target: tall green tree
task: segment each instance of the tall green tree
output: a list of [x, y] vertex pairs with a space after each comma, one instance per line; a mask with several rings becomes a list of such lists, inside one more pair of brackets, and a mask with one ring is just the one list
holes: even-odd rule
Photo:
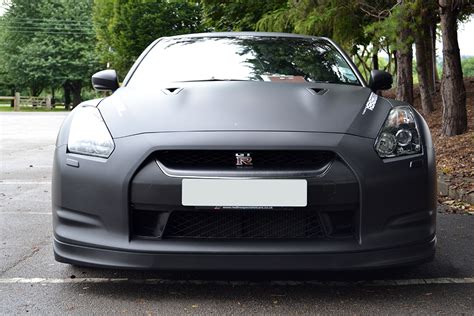
[[412, 104], [414, 100], [413, 91], [413, 48], [414, 39], [412, 25], [414, 21], [414, 15], [409, 0], [401, 0], [400, 5], [394, 11], [391, 17], [395, 19], [399, 23], [396, 23], [396, 29], [398, 33], [398, 36], [395, 44], [397, 48], [396, 54], [397, 62], [397, 88], [396, 99]]
[[439, 0], [441, 23], [443, 50], [443, 71], [441, 87], [441, 92], [443, 103], [443, 118], [442, 133], [446, 136], [452, 136], [464, 133], [467, 129], [466, 92], [463, 80], [458, 39], [457, 36], [457, 23], [460, 13], [463, 8], [463, 2], [451, 0]]
[[330, 0], [315, 1], [313, 0], [302, 0], [298, 1], [288, 0], [286, 4], [275, 10], [265, 15], [257, 24], [258, 29], [264, 31], [290, 31], [296, 33], [331, 37], [343, 46], [351, 51], [354, 46], [365, 41], [363, 25], [369, 20], [363, 15], [358, 13], [358, 1]]
[[[361, 71], [367, 76], [370, 72], [372, 62], [373, 68], [379, 68], [378, 61], [378, 53], [381, 49], [388, 50], [387, 37], [374, 33], [375, 26], [371, 30], [367, 30], [371, 24], [385, 19], [389, 11], [398, 2], [394, 0], [359, 0], [355, 1], [333, 0], [288, 0], [286, 4], [275, 10], [264, 15], [257, 25], [257, 29], [263, 31], [279, 31], [330, 37], [340, 44], [350, 54]], [[391, 67], [391, 60], [386, 67]]]
[[95, 0], [93, 6], [93, 25], [97, 40], [96, 45], [96, 52], [98, 53], [100, 61], [101, 61], [104, 67], [108, 65], [106, 64], [114, 59], [114, 55], [111, 49], [113, 45], [113, 38], [111, 35], [112, 31], [111, 30], [112, 21], [114, 17], [114, 8], [116, 0]]
[[203, 10], [203, 20], [206, 27], [214, 31], [255, 31], [257, 28], [257, 23], [264, 15], [268, 13], [286, 6], [287, 4], [287, 0], [268, 0], [264, 1], [248, 0], [235, 0], [231, 1], [211, 0], [202, 0], [201, 2]]
[[416, 55], [416, 66], [417, 72], [423, 113], [427, 115], [433, 111], [434, 109], [432, 97], [435, 92], [434, 83], [434, 75], [433, 71], [434, 67], [434, 43], [432, 39], [433, 33], [432, 27], [436, 20], [437, 6], [436, 2], [432, 1], [427, 3], [421, 0], [414, 1], [414, 6], [413, 10], [417, 27], [413, 31], [415, 43]]
[[33, 95], [39, 94], [46, 84], [37, 78], [36, 74], [29, 76], [25, 76], [23, 71], [25, 66], [27, 66], [29, 59], [23, 60], [26, 56], [20, 56], [20, 51], [29, 44], [32, 36], [37, 29], [32, 27], [31, 18], [39, 16], [39, 9], [40, 3], [26, 0], [16, 0], [11, 2], [6, 12], [0, 21], [0, 54], [1, 58], [0, 69], [2, 73], [2, 81], [10, 87], [17, 90], [28, 88]]
[[3, 23], [3, 40], [0, 44], [8, 79], [17, 89], [24, 88], [29, 88], [31, 95], [38, 95], [44, 88], [52, 88], [63, 87], [66, 93], [72, 93], [72, 105], [74, 106], [81, 102], [81, 93], [84, 82], [88, 82], [91, 74], [99, 68], [94, 52], [95, 38], [92, 28], [92, 0], [86, 0], [76, 1], [72, 7], [69, 0], [39, 0], [35, 1], [21, 0], [11, 0], [11, 6], [5, 15]]
[[182, 1], [150, 0], [94, 0], [93, 19], [97, 36], [97, 50], [103, 64], [107, 63], [118, 71], [121, 75], [125, 74], [144, 49], [155, 40], [160, 37], [199, 32], [203, 30], [201, 19], [201, 8], [199, 4]]

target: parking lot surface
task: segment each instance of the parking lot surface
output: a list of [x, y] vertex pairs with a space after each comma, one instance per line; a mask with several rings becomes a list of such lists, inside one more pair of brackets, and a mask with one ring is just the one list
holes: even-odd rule
[[52, 231], [50, 199], [51, 169], [55, 138], [61, 123], [65, 117], [65, 113], [0, 113], [0, 314], [61, 314], [65, 313], [84, 314], [181, 314], [185, 313], [202, 314], [322, 314], [339, 313], [362, 314], [410, 314], [459, 313], [474, 314], [474, 216], [444, 213], [440, 206], [439, 213], [437, 256], [433, 262], [414, 267], [357, 272], [275, 272], [271, 273], [253, 272], [154, 272], [92, 269], [71, 266], [55, 262], [52, 249]]

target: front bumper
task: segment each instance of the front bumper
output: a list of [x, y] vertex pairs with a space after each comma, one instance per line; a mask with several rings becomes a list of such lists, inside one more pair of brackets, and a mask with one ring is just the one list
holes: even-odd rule
[[[424, 148], [424, 155], [382, 161], [373, 150], [373, 139], [341, 134], [287, 132], [191, 133], [169, 133], [144, 134], [117, 139], [115, 151], [108, 160], [68, 154], [65, 145], [56, 148], [53, 178], [53, 220], [55, 240], [55, 254], [58, 261], [91, 266], [148, 269], [253, 269], [261, 270], [302, 269], [328, 270], [372, 268], [421, 262], [432, 258], [434, 253], [436, 226], [436, 189], [434, 155], [432, 148]], [[308, 179], [308, 207], [319, 209], [341, 205], [356, 205], [354, 238], [327, 240], [288, 240], [259, 242], [255, 240], [237, 241], [162, 240], [137, 238], [132, 233], [131, 213], [137, 205], [142, 209], [165, 211], [182, 208], [180, 201], [181, 177], [167, 175], [149, 159], [157, 150], [202, 149], [226, 150], [278, 149], [285, 150], [333, 150], [340, 159], [323, 175]], [[79, 167], [67, 165], [67, 158], [77, 160]]]
[[262, 270], [266, 271], [285, 270], [356, 270], [418, 264], [432, 260], [435, 253], [436, 237], [426, 242], [397, 248], [349, 253], [321, 253], [291, 254], [276, 253], [272, 254], [246, 254], [210, 253], [206, 254], [192, 253], [187, 254], [181, 253], [163, 253], [129, 252], [96, 248], [71, 244], [54, 240], [54, 247], [55, 259], [60, 262], [84, 266], [107, 268], [138, 269], [151, 270], [155, 269], [162, 270]]

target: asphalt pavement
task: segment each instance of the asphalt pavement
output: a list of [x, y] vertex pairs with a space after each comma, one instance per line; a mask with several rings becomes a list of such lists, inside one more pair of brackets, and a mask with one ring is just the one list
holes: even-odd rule
[[0, 314], [187, 314], [405, 314], [409, 313], [422, 314], [474, 314], [474, 216], [446, 213], [439, 207], [438, 241], [437, 254], [433, 262], [414, 267], [357, 272], [277, 272], [271, 273], [253, 272], [152, 272], [81, 268], [55, 262], [52, 249], [52, 230], [50, 201], [51, 169], [55, 138], [65, 113], [0, 113]]

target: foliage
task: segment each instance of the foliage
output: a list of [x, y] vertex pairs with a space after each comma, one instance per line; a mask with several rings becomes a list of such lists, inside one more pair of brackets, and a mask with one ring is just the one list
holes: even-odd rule
[[40, 0], [36, 1], [22, 0], [13, 0], [9, 9], [3, 18], [1, 24], [2, 28], [0, 46], [0, 51], [3, 56], [1, 70], [6, 76], [5, 80], [18, 89], [29, 88], [32, 95], [38, 95], [44, 88], [61, 86], [66, 82], [88, 81], [91, 73], [97, 69], [97, 62], [93, 50], [95, 41], [91, 25], [92, 0], [85, 0], [77, 1], [73, 7], [68, 0]]
[[[378, 40], [380, 45], [386, 43], [392, 45], [394, 50], [405, 50], [414, 43], [414, 34], [419, 28], [421, 22], [421, 10], [436, 10], [436, 2], [432, 1], [428, 3], [421, 0], [409, 0], [396, 3], [388, 13], [386, 17], [378, 20], [366, 26], [365, 31], [367, 33], [377, 42]], [[401, 29], [408, 29], [410, 34], [406, 41], [402, 42], [401, 43], [399, 34]]]
[[[0, 58], [0, 95], [10, 95], [9, 88], [12, 86], [8, 74], [8, 67], [7, 60], [3, 57], [4, 58]], [[4, 22], [4, 18], [0, 16], [0, 53], [4, 54], [1, 50], [2, 45], [5, 41], [5, 30], [1, 26]]]
[[[368, 75], [373, 64], [384, 70], [395, 72], [393, 58], [395, 49], [401, 52], [408, 50], [415, 40], [418, 45], [421, 38], [427, 38], [439, 21], [439, 1], [409, 0], [269, 0], [262, 1], [246, 0], [78, 0], [73, 3], [69, 0], [10, 0], [7, 12], [0, 20], [0, 93], [10, 94], [12, 88], [19, 90], [28, 88], [34, 96], [47, 88], [64, 87], [64, 95], [69, 97], [70, 91], [77, 100], [77, 93], [93, 72], [109, 65], [118, 70], [122, 77], [146, 46], [159, 37], [206, 31], [266, 31], [289, 32], [330, 37], [342, 46], [351, 56], [362, 73]], [[474, 12], [472, 1], [461, 0], [451, 2], [460, 7], [459, 21], [467, 21]], [[473, 76], [474, 60], [466, 58], [461, 62], [465, 76]], [[389, 58], [380, 59], [382, 51]], [[420, 69], [428, 68], [420, 62]], [[428, 55], [425, 60], [433, 60]], [[425, 41], [425, 47], [431, 47]], [[428, 23], [431, 28], [424, 28]]]
[[462, 69], [464, 77], [474, 77], [474, 57], [470, 57], [468, 58], [463, 58], [461, 61]]
[[96, 52], [98, 53], [100, 61], [105, 65], [105, 64], [113, 59], [114, 55], [111, 50], [112, 46], [113, 46], [112, 42], [113, 36], [111, 36], [111, 32], [110, 27], [112, 20], [114, 16], [114, 6], [115, 0], [95, 0], [93, 6], [93, 25], [97, 41], [96, 42]]
[[405, 49], [413, 44], [414, 39], [413, 35], [408, 36], [405, 41], [400, 41], [400, 29], [408, 28], [412, 34], [421, 22], [419, 18], [419, 13], [422, 9], [436, 11], [436, 1], [428, 2], [420, 0], [408, 0], [404, 1], [392, 0], [357, 0], [353, 1], [335, 0], [288, 0], [285, 4], [263, 16], [257, 24], [257, 29], [264, 31], [280, 31], [330, 37], [340, 44], [354, 59], [360, 70], [368, 76], [371, 67], [372, 56], [383, 50], [390, 57], [387, 64], [382, 68], [394, 72], [392, 61], [392, 51], [399, 49]]
[[204, 25], [211, 30], [216, 31], [255, 31], [257, 22], [267, 13], [286, 6], [287, 0], [268, 0], [264, 1], [246, 0], [237, 0], [224, 2], [219, 0], [202, 0], [203, 16]]
[[150, 0], [97, 0], [94, 2], [93, 15], [94, 27], [97, 34], [97, 49], [100, 59], [104, 63], [108, 63], [121, 74], [125, 74], [142, 51], [151, 43], [159, 37], [204, 31], [201, 22], [201, 8], [199, 4], [182, 1]]
[[257, 24], [258, 29], [264, 31], [289, 31], [302, 34], [314, 35], [331, 37], [343, 46], [350, 49], [357, 44], [366, 43], [365, 36], [363, 32], [363, 25], [366, 23], [367, 17], [357, 13], [358, 9], [357, 1], [332, 0], [318, 1], [307, 0], [295, 1], [288, 0], [285, 5], [265, 15]]
[[[378, 53], [382, 48], [387, 54], [391, 55], [388, 42], [385, 37], [375, 33], [376, 23], [385, 20], [390, 13], [392, 8], [398, 3], [394, 0], [359, 0], [355, 1], [333, 0], [304, 0], [296, 1], [288, 0], [285, 5], [265, 15], [257, 24], [258, 30], [267, 31], [280, 31], [329, 37], [333, 39], [354, 57], [356, 64], [361, 71], [367, 75], [371, 68], [370, 63], [373, 55]], [[387, 69], [391, 70], [391, 57]]]

